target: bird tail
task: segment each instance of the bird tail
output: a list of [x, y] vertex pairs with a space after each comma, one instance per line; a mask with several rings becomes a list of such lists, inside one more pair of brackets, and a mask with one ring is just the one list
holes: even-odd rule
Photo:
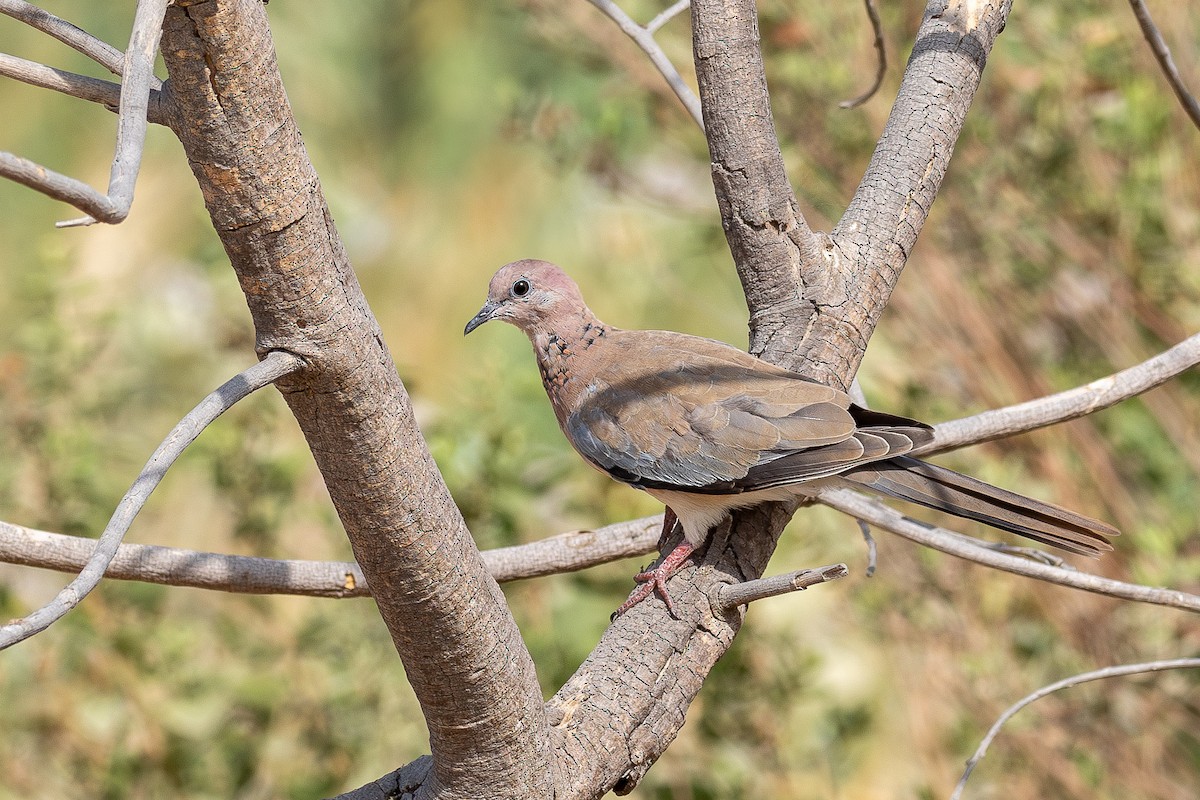
[[1119, 535], [1119, 531], [1110, 525], [1057, 506], [1020, 495], [939, 466], [905, 455], [843, 472], [840, 476], [874, 492], [974, 520], [1074, 553], [1095, 557], [1113, 549], [1107, 538]]

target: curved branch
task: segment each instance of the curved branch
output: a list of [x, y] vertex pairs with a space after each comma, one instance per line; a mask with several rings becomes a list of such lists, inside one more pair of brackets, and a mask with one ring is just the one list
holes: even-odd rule
[[40, 88], [46, 88], [113, 108], [119, 103], [120, 86], [116, 83], [49, 67], [42, 64], [6, 54], [0, 52], [0, 74]]
[[1185, 112], [1196, 127], [1200, 129], [1200, 104], [1187, 88], [1180, 75], [1168, 47], [1143, 0], [1129, 0], [1136, 19], [1159, 65]]
[[[103, 105], [113, 112], [119, 110], [120, 84], [51, 67], [42, 64], [6, 54], [0, 52], [0, 75], [42, 88], [50, 89], [70, 96]], [[164, 93], [159, 89], [151, 88], [147, 111], [147, 121], [157, 124], [168, 124], [167, 109], [164, 103]]]
[[1043, 687], [1023, 698], [1003, 712], [988, 732], [973, 755], [968, 761], [964, 771], [951, 796], [951, 800], [959, 800], [966, 783], [978, 763], [985, 755], [990, 745], [1002, 727], [1009, 719], [1026, 706], [1054, 692], [1092, 681], [1167, 670], [1200, 668], [1200, 658], [1178, 658], [1180, 659], [1163, 660], [1127, 665], [1114, 666], [1078, 674]]
[[877, 69], [873, 83], [867, 90], [855, 98], [841, 102], [839, 106], [844, 109], [854, 109], [872, 98], [881, 86], [886, 73], [887, 64], [886, 47], [880, 18], [874, 0], [863, 0], [874, 35], [874, 45], [877, 55]]
[[682, 0], [662, 13], [644, 27], [635, 22], [625, 11], [612, 0], [589, 0], [589, 2], [607, 16], [642, 49], [665, 80], [698, 126], [703, 130], [704, 126], [701, 110], [700, 101], [687, 85], [678, 71], [654, 38], [654, 32], [673, 16], [688, 6], [690, 0]]
[[759, 600], [797, 591], [802, 591], [812, 586], [846, 577], [849, 573], [847, 566], [841, 563], [810, 569], [799, 570], [780, 575], [727, 585], [721, 588], [717, 595], [717, 606], [727, 610]]
[[865, 497], [849, 489], [823, 489], [816, 498], [823, 504], [915, 542], [975, 563], [1047, 582], [1123, 599], [1165, 606], [1200, 613], [1200, 596], [1177, 590], [1148, 587], [1107, 578], [1079, 571], [1037, 562], [978, 545], [952, 532], [913, 520], [873, 499]]
[[689, 8], [690, 4], [690, 0], [677, 0], [677, 1], [654, 17], [650, 22], [646, 24], [645, 28], [649, 33], [653, 34], [681, 12]]
[[245, 294], [260, 347], [282, 347], [305, 356], [311, 367], [279, 386], [305, 437], [424, 714], [433, 758], [423, 796], [550, 797], [557, 777], [537, 672], [501, 591], [488, 572], [418, 428], [412, 406], [339, 237], [284, 89], [262, 0], [175, 0], [167, 11], [162, 51], [168, 70], [178, 135], [215, 227]]
[[[154, 62], [162, 29], [162, 20], [169, 0], [139, 0], [127, 54], [122, 57], [122, 80], [119, 92], [116, 146], [107, 194], [102, 194], [86, 184], [11, 153], [0, 152], [0, 175], [87, 212], [87, 217], [58, 223], [59, 227], [87, 225], [100, 221], [115, 224], [126, 218], [131, 207], [135, 181], [140, 168], [149, 116]], [[107, 103], [108, 83], [45, 68], [29, 70], [27, 66], [34, 63], [5, 56], [9, 70], [20, 68], [24, 74], [62, 92], [70, 88], [93, 95], [103, 92]], [[82, 35], [87, 46], [93, 40], [77, 28], [30, 5], [16, 0], [0, 0], [0, 12], [15, 16], [48, 32], [62, 35], [74, 42]]]
[[82, 571], [48, 604], [23, 618], [0, 627], [0, 651], [43, 631], [71, 610], [99, 583], [132, 522], [171, 465], [208, 425], [234, 404], [256, 390], [302, 367], [304, 362], [294, 354], [276, 351], [230, 380], [206, 397], [176, 425], [155, 451], [117, 507]]
[[138, 0], [132, 31], [123, 64], [115, 149], [107, 194], [99, 196], [99, 201], [87, 217], [58, 223], [59, 227], [90, 225], [98, 221], [114, 224], [126, 219], [132, 204], [135, 182], [140, 169], [148, 123], [148, 107], [152, 85], [154, 64], [161, 38], [166, 7], [171, 0]]
[[829, 276], [823, 297], [814, 297], [817, 307], [801, 355], [815, 367], [805, 373], [824, 382], [845, 383], [857, 370], [867, 344], [899, 278], [939, 190], [988, 57], [1006, 21], [1011, 1], [932, 0], [928, 5], [888, 121], [858, 189], [832, 234]]
[[750, 313], [750, 351], [770, 361], [808, 373], [794, 355], [816, 302], [810, 295], [820, 290], [827, 268], [821, 238], [814, 234], [804, 219], [787, 176], [774, 125], [760, 46], [757, 13], [753, 0], [698, 0], [692, 3], [694, 55], [710, 154], [712, 177], [725, 234], [738, 271]]
[[[372, 596], [365, 577], [357, 562], [286, 560], [214, 553], [151, 545], [121, 543], [103, 577], [249, 594], [280, 594], [340, 598]], [[495, 580], [504, 582], [575, 571], [654, 551], [662, 523], [661, 515], [609, 525], [592, 531], [573, 531], [530, 543], [481, 552], [482, 559]], [[0, 521], [0, 562], [74, 573], [83, 568], [96, 547], [96, 540], [35, 530]]]
[[119, 50], [89, 34], [71, 23], [23, 0], [0, 0], [0, 13], [18, 20], [56, 39], [95, 61], [115, 75], [121, 75], [124, 67], [124, 54]]
[[1160, 354], [1137, 365], [1079, 387], [1022, 403], [935, 425], [933, 442], [915, 452], [922, 455], [938, 453], [1034, 430], [1087, 415], [1148, 391], [1200, 363], [1200, 334], [1196, 334]]

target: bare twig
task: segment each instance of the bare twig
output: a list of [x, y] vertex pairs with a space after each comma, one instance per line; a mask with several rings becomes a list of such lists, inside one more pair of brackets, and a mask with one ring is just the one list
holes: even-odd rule
[[1200, 658], [1181, 658], [1109, 667], [1078, 674], [1038, 689], [1007, 709], [992, 726], [974, 754], [968, 761], [964, 771], [951, 796], [951, 800], [959, 800], [969, 777], [1004, 724], [1024, 707], [1056, 691], [1092, 681], [1167, 670], [1200, 668]]
[[[160, 546], [122, 543], [105, 571], [105, 578], [251, 594], [279, 594], [343, 598], [371, 596], [370, 590], [356, 562], [291, 560], [231, 555]], [[526, 544], [481, 552], [488, 570], [498, 583], [574, 571], [654, 551], [662, 517], [656, 516], [609, 525], [592, 531], [569, 532]], [[29, 529], [0, 521], [0, 562], [75, 573], [84, 567], [96, 547], [96, 540]]]
[[664, 15], [678, 13], [689, 3], [677, 3], [650, 23], [657, 26], [652, 30], [649, 26], [644, 27], [635, 22], [631, 17], [612, 0], [588, 0], [598, 9], [612, 20], [643, 50], [674, 92], [698, 126], [703, 130], [704, 126], [699, 99], [686, 83], [654, 38], [653, 31], [662, 26], [670, 16], [660, 20]]
[[67, 203], [90, 214], [96, 218], [104, 218], [111, 214], [112, 204], [110, 200], [82, 182], [42, 166], [34, 162], [11, 153], [0, 151], [0, 176], [14, 181], [57, 200]]
[[49, 67], [42, 64], [6, 54], [0, 52], [0, 74], [41, 88], [49, 89], [114, 108], [119, 104], [120, 86], [116, 83]]
[[118, 223], [127, 216], [132, 203], [134, 186], [140, 168], [148, 122], [148, 106], [155, 59], [162, 33], [164, 14], [170, 0], [139, 0], [129, 43], [124, 59], [118, 117], [116, 146], [107, 195], [97, 197], [98, 202], [93, 209], [81, 209], [89, 212], [88, 217], [58, 223], [59, 227], [87, 225], [97, 222]]
[[877, 566], [877, 547], [876, 542], [871, 533], [868, 523], [863, 520], [860, 519], [856, 520], [859, 527], [868, 551], [868, 564], [865, 573], [866, 577], [870, 578], [875, 574]]
[[1143, 0], [1130, 0], [1131, 7], [1144, 35], [1164, 74], [1186, 113], [1196, 127], [1200, 128], [1200, 105], [1186, 87], [1173, 60], [1170, 50], [1153, 20]]
[[790, 573], [733, 584], [726, 584], [718, 591], [717, 604], [721, 609], [728, 610], [762, 599], [805, 589], [812, 586], [848, 576], [848, 567], [844, 564], [836, 564], [816, 568], [796, 571]]
[[73, 24], [23, 0], [0, 0], [0, 13], [9, 16], [53, 37], [95, 61], [115, 75], [121, 75], [124, 67], [124, 54], [119, 50], [87, 33]]
[[1200, 596], [1177, 590], [1149, 587], [1106, 578], [1081, 571], [1066, 569], [1007, 554], [974, 544], [965, 538], [948, 531], [910, 519], [893, 509], [848, 489], [833, 488], [820, 491], [817, 499], [824, 504], [918, 543], [967, 560], [997, 569], [1061, 585], [1128, 600], [1150, 603], [1200, 613]]
[[1200, 334], [1195, 334], [1164, 352], [1137, 365], [1079, 387], [1027, 402], [936, 425], [933, 443], [915, 452], [928, 455], [1009, 436], [1084, 416], [1145, 392], [1200, 363]]
[[653, 34], [664, 25], [677, 15], [690, 6], [690, 0], [679, 0], [654, 17], [645, 27], [646, 31]]
[[[69, 72], [0, 52], [0, 75], [42, 88], [50, 89], [77, 98], [100, 104], [113, 111], [118, 110], [121, 87], [118, 83]], [[162, 92], [158, 89], [151, 89], [147, 111], [148, 121], [159, 124], [165, 124], [166, 120], [162, 105]]]
[[882, 84], [887, 65], [886, 48], [881, 21], [874, 0], [864, 0], [865, 7], [874, 32], [874, 45], [877, 55], [877, 69], [873, 83], [864, 93], [850, 100], [843, 101], [839, 104], [842, 109], [852, 109], [858, 107], [874, 96]]
[[282, 351], [273, 351], [262, 361], [239, 374], [206, 397], [176, 425], [155, 451], [117, 507], [82, 571], [51, 602], [23, 618], [0, 627], [0, 651], [44, 630], [71, 610], [99, 583], [132, 522], [167, 470], [189, 444], [219, 415], [252, 392], [300, 368], [304, 363], [298, 356]]

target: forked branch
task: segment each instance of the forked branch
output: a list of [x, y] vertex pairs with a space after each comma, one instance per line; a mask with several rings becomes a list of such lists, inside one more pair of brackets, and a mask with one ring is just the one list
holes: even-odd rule
[[589, 2], [607, 16], [642, 49], [673, 91], [698, 126], [703, 130], [704, 126], [699, 100], [654, 38], [654, 33], [673, 17], [688, 7], [690, 0], [681, 0], [657, 16], [645, 26], [638, 24], [614, 0], [589, 0]]
[[[360, 566], [354, 562], [269, 559], [150, 545], [122, 543], [104, 575], [108, 578], [249, 594], [281, 594], [343, 598], [371, 596], [371, 592]], [[661, 515], [609, 525], [592, 531], [571, 531], [526, 544], [482, 551], [483, 561], [496, 582], [504, 582], [575, 571], [654, 551], [662, 524]], [[79, 572], [95, 549], [95, 540], [42, 531], [0, 522], [0, 562], [67, 572]]]
[[0, 651], [43, 631], [73, 609], [100, 581], [134, 519], [173, 463], [209, 424], [230, 407], [251, 393], [300, 368], [304, 364], [300, 358], [287, 352], [274, 351], [263, 360], [234, 377], [206, 397], [176, 425], [155, 451], [118, 505], [82, 571], [50, 603], [20, 619], [0, 627]]
[[1003, 712], [985, 736], [975, 753], [968, 761], [964, 771], [951, 796], [951, 800], [959, 800], [967, 782], [974, 769], [982, 759], [1003, 725], [1024, 707], [1054, 692], [1092, 681], [1168, 670], [1200, 668], [1200, 658], [1181, 658], [1109, 667], [1078, 674], [1043, 687], [1025, 697]]
[[1139, 364], [1082, 386], [1037, 399], [936, 425], [934, 442], [918, 451], [922, 455], [938, 453], [1038, 429], [1085, 416], [1146, 392], [1200, 363], [1200, 334], [1196, 334], [1167, 350]]
[[877, 9], [874, 0], [864, 0], [865, 8], [873, 31], [877, 65], [876, 72], [872, 85], [864, 92], [855, 98], [841, 102], [840, 107], [844, 109], [853, 109], [868, 101], [878, 90], [882, 84], [887, 68], [886, 46], [884, 38], [881, 20]]
[[918, 543], [960, 558], [1000, 570], [1116, 598], [1165, 606], [1200, 613], [1200, 596], [1177, 590], [1142, 586], [1034, 561], [982, 546], [952, 532], [913, 520], [880, 502], [847, 489], [826, 489], [817, 496], [820, 502], [854, 517]]
[[[121, 77], [116, 146], [107, 194], [102, 194], [86, 184], [11, 153], [0, 153], [0, 175], [87, 212], [87, 217], [59, 223], [59, 227], [92, 224], [96, 222], [118, 223], [128, 215], [144, 149], [152, 85], [158, 83], [152, 74], [166, 8], [170, 0], [139, 0], [127, 52], [119, 60]], [[0, 0], [0, 12], [21, 20], [56, 37], [97, 60], [112, 71], [116, 66], [111, 50], [74, 26], [29, 4], [15, 0]], [[51, 87], [62, 91], [67, 84], [84, 90], [83, 82], [67, 73], [59, 86]], [[92, 94], [102, 88], [96, 83], [89, 83], [85, 89]], [[8, 61], [10, 68], [20, 65]]]
[[1143, 0], [1130, 0], [1130, 4], [1144, 36], [1168, 82], [1186, 113], [1196, 127], [1200, 129], [1200, 106], [1195, 97], [1187, 88], [1175, 64], [1169, 48], [1160, 32]]
[[[95, 61], [115, 75], [121, 75], [124, 68], [124, 54], [119, 50], [89, 34], [71, 23], [23, 0], [0, 0], [0, 13], [20, 21], [56, 39]], [[155, 89], [161, 83], [155, 79]]]

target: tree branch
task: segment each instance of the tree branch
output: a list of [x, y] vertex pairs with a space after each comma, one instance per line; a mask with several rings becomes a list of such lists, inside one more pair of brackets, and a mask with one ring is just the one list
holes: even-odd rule
[[935, 425], [933, 442], [915, 453], [929, 455], [1010, 436], [1085, 416], [1146, 392], [1200, 363], [1200, 334], [1196, 334], [1145, 362], [1082, 386], [1026, 402]]
[[971, 2], [964, 0], [933, 0], [927, 7], [893, 108], [869, 165], [849, 207], [833, 231], [829, 273], [822, 292], [813, 294], [812, 320], [799, 353], [810, 377], [845, 387], [857, 369], [866, 346], [900, 276], [938, 192], [988, 56], [1008, 16], [1011, 1]]
[[1200, 129], [1200, 104], [1187, 88], [1178, 71], [1168, 47], [1143, 0], [1129, 0], [1132, 9], [1139, 25], [1159, 65], [1185, 112], [1196, 127]]
[[1115, 580], [1079, 571], [1037, 562], [978, 545], [954, 533], [913, 520], [873, 499], [865, 497], [851, 490], [838, 488], [822, 490], [817, 498], [821, 503], [915, 542], [966, 560], [1004, 571], [1116, 598], [1165, 606], [1200, 613], [1200, 596], [1176, 590], [1147, 587]]
[[[121, 543], [103, 576], [107, 578], [251, 594], [281, 594], [338, 598], [366, 597], [372, 594], [360, 567], [354, 562], [275, 559], [204, 552], [162, 546]], [[654, 551], [662, 523], [661, 515], [609, 525], [592, 531], [573, 531], [530, 543], [481, 552], [484, 563], [495, 580], [504, 582], [575, 571]], [[39, 531], [0, 521], [0, 562], [73, 573], [83, 568], [96, 547], [95, 539]]]
[[[154, 62], [162, 29], [162, 20], [169, 0], [139, 0], [127, 53], [122, 60], [116, 147], [107, 194], [101, 194], [86, 184], [10, 153], [0, 152], [0, 175], [85, 211], [90, 216], [59, 223], [60, 227], [92, 224], [96, 222], [118, 223], [127, 217], [132, 203], [134, 186], [140, 166], [147, 127]], [[111, 54], [96, 45], [94, 39], [73, 26], [28, 4], [14, 0], [0, 0], [0, 11], [23, 20], [95, 57], [111, 62]], [[48, 87], [63, 91], [67, 85], [91, 92], [99, 91], [103, 82], [63, 73], [59, 77], [62, 84]], [[9, 67], [19, 66], [10, 60]], [[44, 72], [37, 77], [48, 78]]]
[[306, 357], [309, 368], [279, 385], [309, 445], [421, 706], [428, 726], [433, 759], [424, 796], [550, 797], [556, 777], [542, 697], [534, 666], [500, 590], [489, 574], [417, 428], [410, 402], [338, 236], [286, 96], [261, 0], [176, 0], [167, 10], [162, 51], [168, 68], [178, 134], [215, 226], [246, 296], [260, 349], [283, 346]]
[[810, 569], [799, 570], [784, 574], [725, 586], [718, 592], [717, 605], [723, 609], [730, 609], [759, 600], [797, 591], [801, 591], [815, 585], [846, 577], [849, 573], [846, 564], [837, 564]]
[[1003, 726], [1009, 719], [1026, 706], [1054, 692], [1092, 681], [1167, 670], [1200, 668], [1200, 658], [1179, 658], [1181, 659], [1163, 660], [1127, 665], [1113, 666], [1075, 675], [1043, 687], [1025, 697], [1003, 712], [986, 735], [976, 751], [968, 761], [966, 767], [951, 796], [951, 800], [959, 800], [970, 776]]
[[119, 101], [120, 87], [117, 83], [52, 68], [39, 63], [6, 54], [0, 52], [0, 74], [37, 87], [51, 89], [75, 97], [115, 108]]
[[692, 4], [694, 54], [710, 153], [712, 177], [725, 234], [736, 265], [750, 312], [750, 351], [776, 364], [800, 367], [793, 354], [811, 313], [811, 288], [821, 284], [827, 267], [821, 238], [812, 232], [800, 211], [786, 173], [774, 126], [759, 40], [757, 13], [753, 0], [699, 0]]
[[165, 11], [170, 0], [138, 0], [132, 32], [124, 58], [117, 128], [116, 146], [107, 193], [93, 209], [85, 209], [90, 216], [59, 223], [60, 227], [92, 224], [96, 222], [117, 223], [125, 219], [132, 205], [134, 189], [143, 154], [148, 122], [148, 107], [155, 60], [161, 38]]
[[646, 26], [639, 25], [619, 6], [612, 0], [589, 0], [589, 2], [607, 16], [642, 49], [673, 91], [698, 126], [703, 130], [704, 124], [701, 112], [700, 101], [684, 81], [680, 74], [654, 38], [654, 32], [673, 16], [688, 6], [691, 0], [681, 0], [659, 15]]
[[[121, 51], [87, 33], [73, 24], [23, 0], [0, 0], [0, 13], [18, 20], [56, 39], [95, 61], [115, 75], [122, 75], [125, 59]], [[156, 78], [154, 88], [159, 88], [160, 84]]]
[[[6, 54], [0, 52], [0, 75], [42, 88], [50, 89], [77, 98], [103, 105], [111, 111], [119, 111], [120, 84], [51, 67], [42, 64]], [[159, 89], [151, 89], [148, 102], [147, 117], [149, 122], [157, 124], [168, 124], [168, 106], [164, 101], [164, 93]]]
[[646, 24], [645, 29], [652, 34], [656, 32], [668, 22], [683, 11], [689, 8], [690, 4], [690, 0], [677, 0], [677, 1], [654, 17], [650, 22]]
[[299, 368], [303, 362], [295, 355], [279, 351], [271, 353], [262, 361], [239, 374], [207, 396], [175, 426], [155, 451], [117, 507], [82, 571], [47, 605], [20, 619], [0, 627], [0, 651], [43, 631], [74, 608], [99, 583], [132, 522], [171, 465], [208, 425], [227, 409], [254, 391]]
[[839, 106], [844, 109], [853, 109], [863, 104], [873, 97], [881, 86], [886, 73], [887, 64], [886, 47], [880, 18], [874, 0], [864, 0], [866, 10], [874, 36], [874, 46], [877, 56], [877, 68], [873, 83], [867, 90], [855, 98], [841, 102]]

